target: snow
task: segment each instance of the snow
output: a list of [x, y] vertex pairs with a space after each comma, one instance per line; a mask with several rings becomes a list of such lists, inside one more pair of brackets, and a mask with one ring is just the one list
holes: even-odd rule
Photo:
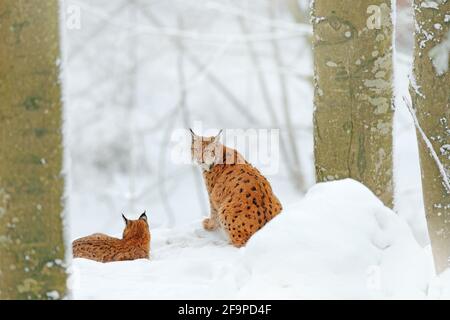
[[423, 1], [420, 6], [423, 8], [427, 8], [436, 9], [436, 10], [440, 8], [439, 7], [440, 2], [443, 2], [440, 0], [433, 1], [431, 0], [425, 0], [427, 1]]
[[[205, 130], [223, 128], [270, 128], [274, 126], [265, 108], [258, 82], [260, 73], [264, 74], [274, 108], [280, 108], [282, 98], [278, 79], [281, 71], [286, 76], [300, 160], [308, 189], [314, 182], [312, 122], [313, 106], [313, 68], [309, 40], [298, 36], [310, 33], [310, 27], [292, 26], [289, 14], [281, 10], [276, 23], [267, 18], [267, 9], [261, 2], [249, 2], [249, 35], [242, 35], [236, 20], [243, 12], [238, 1], [229, 1], [230, 9], [216, 1], [208, 9], [203, 1], [165, 0], [139, 5], [136, 21], [130, 21], [130, 8], [115, 1], [66, 0], [67, 4], [81, 5], [81, 29], [69, 29], [63, 38], [66, 164], [67, 242], [97, 232], [120, 236], [123, 229], [122, 212], [131, 217], [148, 209], [152, 233], [152, 260], [107, 264], [75, 259], [70, 267], [71, 296], [78, 299], [251, 298], [261, 297], [274, 298], [450, 298], [450, 273], [437, 278], [427, 271], [431, 258], [423, 204], [417, 144], [414, 123], [401, 98], [408, 95], [413, 38], [411, 28], [405, 28], [412, 20], [411, 13], [398, 12], [398, 48], [395, 66], [395, 92], [396, 108], [394, 132], [395, 214], [381, 205], [368, 190], [355, 182], [344, 181], [314, 186], [304, 199], [290, 180], [288, 159], [281, 155], [279, 172], [267, 176], [285, 208], [284, 213], [256, 235], [244, 249], [235, 249], [218, 233], [209, 233], [201, 229], [201, 219], [207, 213], [208, 201], [199, 173], [188, 165], [174, 163], [171, 158], [170, 132], [187, 126], [177, 110], [180, 90], [187, 94], [188, 123], [200, 122]], [[210, 74], [258, 121], [250, 123], [211, 79]], [[177, 74], [178, 40], [183, 44], [186, 85], [181, 87]], [[130, 81], [128, 75], [135, 65], [123, 46], [137, 47], [137, 79]], [[261, 62], [261, 70], [255, 70], [249, 57], [246, 41], [251, 41]], [[274, 62], [270, 40], [277, 38], [283, 60], [282, 68]], [[9, 196], [0, 190], [0, 215], [6, 206]], [[284, 121], [280, 121], [281, 139], [288, 139]], [[184, 30], [178, 30], [177, 17], [183, 17]], [[148, 18], [147, 11], [159, 19], [159, 23]], [[268, 32], [273, 26], [277, 29], [276, 35]], [[200, 68], [196, 67], [191, 58], [199, 62]], [[412, 81], [419, 94], [421, 89]]]
[[434, 278], [431, 283], [430, 287], [429, 298], [432, 299], [441, 299], [450, 300], [450, 270], [448, 270], [438, 277]]
[[414, 238], [408, 225], [403, 219], [387, 208], [363, 185], [352, 179], [320, 184], [313, 187], [302, 200], [288, 208], [253, 237], [243, 250], [231, 247], [220, 232], [211, 233], [201, 230], [199, 220], [186, 228], [153, 230], [152, 255], [151, 260], [102, 264], [80, 259], [74, 260], [72, 285], [76, 299], [244, 299], [308, 299], [325, 298], [329, 299], [398, 298], [425, 298], [431, 273], [430, 259]]

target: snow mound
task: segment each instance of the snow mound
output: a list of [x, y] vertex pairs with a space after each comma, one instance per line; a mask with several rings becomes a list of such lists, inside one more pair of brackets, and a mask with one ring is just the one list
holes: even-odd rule
[[152, 260], [117, 263], [105, 265], [83, 260], [74, 260], [72, 281], [74, 298], [137, 299], [264, 299], [304, 299], [327, 298], [331, 299], [398, 298], [426, 298], [430, 273], [429, 256], [416, 242], [406, 222], [385, 206], [364, 185], [352, 180], [344, 180], [316, 185], [298, 204], [288, 208], [251, 239], [246, 247], [240, 250], [231, 247], [219, 233], [211, 233], [201, 230], [199, 221], [181, 229], [153, 229]]
[[[236, 260], [240, 253], [238, 249], [228, 245], [227, 241], [219, 234], [207, 232], [201, 229], [201, 220], [183, 228], [169, 229], [158, 228], [152, 231], [151, 260], [142, 260], [104, 264], [81, 259], [74, 259], [72, 267], [72, 274], [70, 282], [74, 299], [135, 299], [139, 300], [148, 299], [195, 299], [193, 300], [224, 298], [224, 291], [228, 291], [226, 283], [220, 288], [216, 288], [211, 285], [220, 278], [222, 266]], [[233, 297], [229, 295], [225, 297]]]
[[246, 247], [243, 262], [250, 276], [248, 281], [242, 286], [239, 295], [245, 297], [272, 298], [368, 298], [423, 297], [426, 291], [430, 273], [429, 258], [414, 238], [406, 222], [389, 209], [367, 188], [354, 180], [341, 181], [319, 184], [312, 188], [302, 202], [288, 209], [260, 232], [253, 237]]
[[431, 282], [428, 297], [431, 299], [435, 299], [450, 300], [450, 269], [447, 269], [446, 271], [442, 273], [439, 277], [434, 278]]

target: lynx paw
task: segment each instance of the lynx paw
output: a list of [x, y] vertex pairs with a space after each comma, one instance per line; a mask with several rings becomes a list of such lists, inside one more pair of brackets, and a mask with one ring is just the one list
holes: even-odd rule
[[205, 230], [209, 231], [213, 231], [217, 229], [218, 227], [218, 223], [214, 220], [210, 218], [208, 218], [203, 221], [203, 226]]

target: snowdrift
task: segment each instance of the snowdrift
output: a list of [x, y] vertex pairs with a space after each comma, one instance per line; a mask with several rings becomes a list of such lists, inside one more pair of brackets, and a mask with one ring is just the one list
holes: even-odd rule
[[252, 239], [245, 250], [244, 263], [250, 277], [240, 290], [241, 297], [250, 297], [256, 294], [258, 298], [356, 298], [419, 297], [425, 295], [430, 272], [429, 259], [423, 249], [418, 245], [406, 223], [392, 211], [387, 208], [363, 185], [353, 180], [346, 180], [316, 185], [310, 190], [305, 199], [295, 206], [288, 208], [284, 214], [274, 221]]
[[[152, 260], [116, 263], [105, 265], [83, 260], [74, 260], [71, 281], [74, 297], [94, 299], [154, 299], [307, 299], [326, 298], [330, 299], [401, 298], [426, 298], [430, 281], [431, 269], [429, 254], [418, 245], [405, 221], [385, 206], [364, 186], [352, 179], [315, 185], [298, 204], [289, 207], [250, 240], [246, 248], [236, 249], [230, 246], [220, 233], [211, 233], [201, 230], [199, 222], [173, 230], [161, 229], [153, 230]], [[441, 286], [450, 285], [448, 276], [436, 282]], [[438, 295], [444, 290], [438, 290], [434, 295]]]

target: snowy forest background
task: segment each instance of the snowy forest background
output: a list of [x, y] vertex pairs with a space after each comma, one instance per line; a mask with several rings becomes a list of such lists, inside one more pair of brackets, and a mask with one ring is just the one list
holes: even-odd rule
[[[283, 291], [283, 278], [253, 270], [243, 281], [239, 272], [227, 270], [221, 262], [241, 260], [240, 254], [228, 248], [220, 254], [212, 246], [219, 240], [201, 233], [200, 219], [208, 214], [207, 197], [198, 170], [188, 165], [174, 165], [171, 160], [171, 135], [174, 130], [201, 123], [203, 129], [238, 128], [281, 128], [281, 138], [287, 145], [280, 153], [281, 163], [279, 173], [268, 176], [276, 193], [288, 211], [294, 209], [309, 188], [315, 184], [313, 150], [313, 67], [311, 41], [312, 29], [309, 23], [309, 0], [239, 1], [157, 1], [68, 1], [64, 4], [81, 6], [82, 24], [80, 29], [66, 30], [64, 36], [65, 126], [68, 151], [68, 187], [70, 240], [98, 231], [120, 236], [122, 229], [121, 212], [134, 216], [148, 210], [153, 232], [153, 271], [143, 283], [141, 278], [132, 280], [120, 274], [120, 267], [98, 267], [86, 262], [75, 262], [74, 271], [75, 297], [116, 297], [108, 288], [121, 283], [141, 289], [127, 294], [132, 297], [214, 297], [274, 297], [261, 292], [257, 279], [270, 279], [274, 284], [276, 297], [405, 297], [423, 297], [426, 293], [445, 298], [445, 290], [429, 290], [431, 255], [423, 205], [417, 144], [414, 125], [402, 99], [407, 96], [412, 59], [414, 23], [411, 0], [397, 0], [395, 72], [395, 100], [396, 108], [394, 134], [395, 210], [410, 230], [398, 233], [391, 258], [376, 258], [379, 269], [368, 268], [363, 262], [359, 271], [355, 271], [351, 261], [343, 262], [345, 277], [335, 277], [336, 270], [324, 271], [315, 259], [327, 265], [333, 258], [349, 260], [354, 253], [361, 262], [369, 249], [361, 247], [351, 254], [345, 249], [334, 247], [334, 242], [345, 235], [333, 229], [343, 228], [340, 232], [356, 233], [361, 225], [343, 227], [339, 218], [316, 212], [317, 221], [304, 225], [308, 229], [324, 230], [324, 243], [314, 245], [314, 254], [294, 246], [280, 249], [284, 254], [297, 249], [307, 264], [304, 274], [295, 276], [292, 269], [285, 271], [296, 285]], [[183, 259], [185, 267], [170, 283], [178, 290], [167, 290], [168, 265], [164, 259]], [[374, 290], [367, 292], [367, 281], [382, 282]], [[266, 244], [258, 252], [266, 263], [265, 249], [270, 254], [270, 245]], [[344, 192], [343, 196], [349, 202], [358, 195]], [[398, 234], [404, 235], [411, 242], [404, 245]], [[306, 232], [300, 225], [293, 232]], [[347, 240], [364, 242], [356, 236]], [[324, 201], [331, 200], [324, 189]], [[148, 290], [147, 286], [155, 286], [161, 290]], [[298, 186], [299, 179], [304, 179], [304, 185]], [[135, 264], [127, 268], [142, 269]], [[347, 203], [342, 210], [351, 210]], [[368, 205], [364, 210], [371, 211], [372, 207]], [[316, 268], [323, 271], [317, 275]]]
[[[204, 129], [235, 129], [285, 127], [287, 117], [293, 126], [298, 154], [293, 157], [287, 131], [282, 129], [282, 139], [288, 141], [288, 150], [282, 154], [282, 170], [272, 179], [278, 189], [283, 188], [283, 201], [298, 197], [291, 172], [300, 166], [301, 173], [307, 177], [308, 186], [313, 185], [312, 138], [312, 60], [309, 40], [311, 27], [307, 26], [309, 5], [306, 0], [297, 11], [292, 12], [284, 0], [271, 9], [267, 1], [247, 1], [247, 10], [244, 2], [164, 1], [98, 1], [94, 2], [74, 2], [82, 7], [82, 29], [68, 31], [65, 38], [67, 62], [65, 71], [67, 112], [66, 121], [69, 141], [71, 188], [70, 211], [76, 213], [71, 216], [72, 235], [77, 236], [93, 231], [98, 225], [86, 225], [85, 221], [95, 215], [101, 225], [116, 231], [122, 227], [119, 215], [122, 211], [135, 214], [148, 209], [154, 227], [167, 226], [172, 215], [176, 225], [185, 224], [208, 214], [206, 193], [198, 171], [186, 166], [174, 165], [170, 157], [173, 146], [170, 139], [173, 131], [200, 123]], [[288, 115], [282, 113], [283, 96], [282, 90], [286, 91]], [[273, 44], [279, 45], [280, 61], [275, 60]], [[296, 25], [293, 14], [303, 21], [305, 27]], [[280, 74], [286, 80], [286, 88], [280, 88]]]
[[[448, 98], [450, 37], [450, 0], [415, 0], [415, 18], [412, 0], [392, 0], [393, 10], [386, 1], [362, 2], [348, 10], [354, 2], [347, 0], [338, 9], [334, 1], [284, 0], [50, 0], [39, 2], [8, 0], [0, 3], [0, 56], [1, 134], [0, 176], [0, 297], [26, 299], [337, 299], [450, 298], [449, 239], [449, 195], [448, 162], [450, 158]], [[208, 199], [199, 169], [190, 163], [190, 126], [200, 135], [216, 135], [219, 129], [268, 129], [280, 131], [279, 153], [275, 148], [268, 166], [262, 159], [250, 160], [268, 179], [283, 205], [283, 212], [258, 231], [242, 249], [234, 248], [222, 233], [203, 230], [202, 221], [209, 213]], [[121, 213], [134, 220], [146, 210], [151, 230], [151, 259], [104, 264], [72, 257], [71, 244], [75, 239], [98, 232], [121, 238], [124, 227]], [[180, 152], [180, 132], [185, 141]]]
[[[205, 129], [281, 128], [281, 139], [287, 142], [287, 151], [280, 154], [282, 164], [279, 173], [270, 177], [283, 203], [291, 203], [314, 183], [312, 114], [313, 110], [313, 72], [310, 39], [312, 32], [309, 22], [309, 1], [265, 1], [66, 1], [66, 6], [76, 5], [81, 7], [81, 29], [66, 30], [64, 39], [66, 124], [69, 159], [70, 214], [71, 238], [98, 231], [99, 225], [107, 231], [119, 232], [122, 227], [120, 212], [136, 214], [148, 209], [154, 227], [170, 225], [170, 215], [174, 216], [176, 225], [189, 223], [208, 214], [206, 193], [197, 171], [187, 166], [173, 165], [170, 157], [173, 144], [170, 139], [172, 131], [201, 123]], [[398, 1], [397, 29], [395, 154], [396, 168], [396, 209], [407, 220], [420, 244], [427, 245], [427, 234], [423, 210], [420, 176], [414, 126], [401, 98], [407, 94], [413, 47], [413, 21], [411, 1]], [[288, 120], [292, 125], [295, 137], [295, 148], [289, 139]], [[306, 185], [300, 188], [295, 184], [299, 173], [305, 177]], [[289, 114], [283, 114], [285, 99]]]

